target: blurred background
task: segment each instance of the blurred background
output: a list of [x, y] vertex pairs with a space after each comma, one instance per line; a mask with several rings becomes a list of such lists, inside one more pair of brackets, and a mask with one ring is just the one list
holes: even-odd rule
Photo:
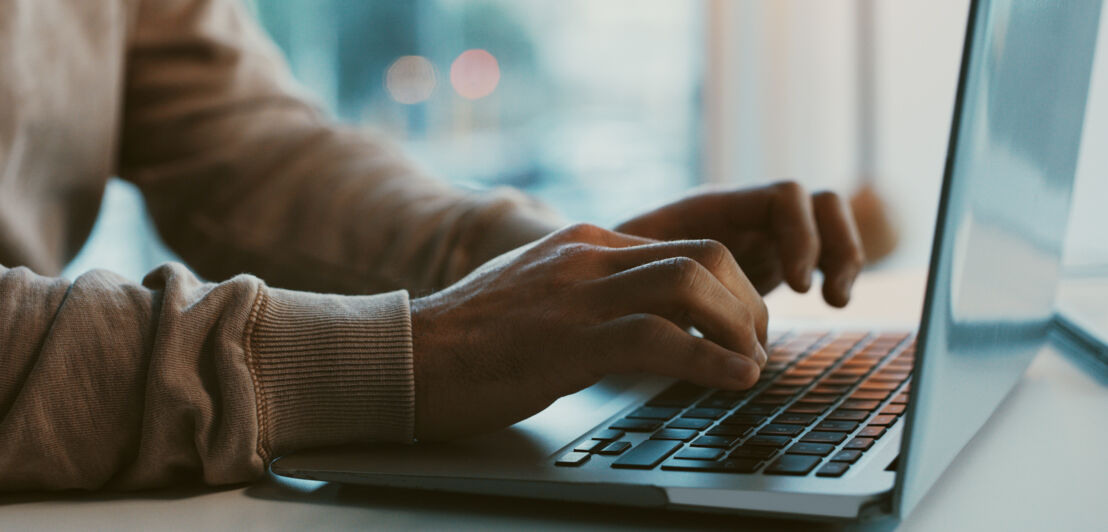
[[[897, 248], [875, 268], [920, 268], [926, 265], [946, 150], [968, 1], [935, 2], [694, 0], [253, 0], [245, 3], [285, 53], [295, 76], [316, 96], [319, 105], [345, 124], [383, 131], [403, 143], [413, 156], [440, 177], [473, 190], [508, 184], [541, 198], [571, 219], [608, 225], [706, 184], [751, 185], [787, 178], [796, 179], [813, 189], [830, 188], [849, 196], [867, 184], [883, 199], [899, 235]], [[1108, 64], [1102, 31], [1090, 98], [1066, 263], [1072, 270], [1102, 268], [1108, 261], [1103, 233], [1108, 217], [1099, 200], [1108, 194]], [[94, 267], [107, 268], [136, 280], [155, 265], [174, 257], [158, 240], [135, 188], [113, 179], [91, 241], [65, 272], [70, 277]]]

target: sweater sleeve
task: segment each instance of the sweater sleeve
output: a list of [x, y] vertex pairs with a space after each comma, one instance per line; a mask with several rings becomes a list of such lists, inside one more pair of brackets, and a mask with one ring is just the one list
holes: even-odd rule
[[371, 132], [341, 127], [324, 118], [295, 85], [279, 53], [235, 0], [144, 0], [139, 2], [129, 40], [119, 172], [142, 189], [162, 237], [202, 276], [219, 280], [248, 271], [274, 286], [323, 292], [364, 293], [401, 289], [420, 293], [444, 287], [491, 257], [545, 235], [560, 221], [525, 195], [506, 189], [483, 195], [466, 194], [428, 177], [388, 142]]
[[296, 448], [364, 441], [411, 441], [413, 427], [410, 317], [406, 291], [369, 296], [326, 295], [269, 288], [256, 278], [243, 275], [219, 284], [202, 283], [180, 265], [166, 265], [149, 274], [141, 286], [96, 270], [73, 281], [37, 276], [25, 268], [0, 270], [0, 392], [0, 490], [63, 489], [135, 489], [201, 479], [210, 484], [246, 482], [261, 475], [269, 458]]

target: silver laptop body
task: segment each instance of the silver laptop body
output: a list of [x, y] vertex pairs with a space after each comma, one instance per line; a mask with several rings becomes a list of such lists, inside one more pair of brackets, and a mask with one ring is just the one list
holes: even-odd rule
[[[277, 474], [300, 478], [362, 484], [605, 503], [825, 519], [856, 519], [871, 516], [906, 516], [1011, 390], [1048, 337], [1101, 7], [1098, 1], [978, 0], [971, 3], [924, 308], [911, 358], [912, 338], [900, 341], [881, 364], [907, 363], [912, 375], [872, 413], [901, 410], [891, 402], [907, 394], [907, 412], [884, 421], [885, 434], [873, 439], [840, 477], [821, 476], [824, 469], [860, 435], [850, 432], [827, 454], [826, 447], [795, 447], [819, 427], [838, 426], [827, 422], [850, 397], [815, 415], [820, 418], [752, 471], [671, 470], [665, 464], [683, 464], [675, 456], [693, 447], [694, 440], [680, 442], [654, 468], [617, 468], [612, 465], [648, 441], [655, 432], [618, 431], [632, 449], [611, 456], [596, 451], [595, 436], [634, 419], [627, 417], [674, 384], [671, 380], [646, 377], [609, 378], [581, 392], [561, 399], [536, 416], [493, 434], [449, 443], [319, 449], [277, 458], [270, 467]], [[801, 464], [817, 463], [804, 474], [768, 474], [790, 449], [816, 449], [815, 458], [796, 459]], [[776, 380], [770, 379], [709, 420], [717, 428], [752, 405]], [[744, 446], [811, 393], [809, 388], [723, 451]], [[583, 462], [569, 467], [555, 464], [580, 448], [593, 450]], [[879, 386], [875, 372], [898, 373], [879, 366], [864, 380]], [[816, 335], [785, 336], [779, 346]], [[715, 397], [709, 389], [700, 401]], [[850, 352], [864, 349], [865, 340]]]

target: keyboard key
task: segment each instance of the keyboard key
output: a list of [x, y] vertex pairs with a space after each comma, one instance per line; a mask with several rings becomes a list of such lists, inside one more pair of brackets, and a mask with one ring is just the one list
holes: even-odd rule
[[812, 370], [818, 370], [821, 372], [834, 362], [836, 357], [832, 356], [814, 355], [794, 365], [796, 369], [805, 371]]
[[736, 473], [754, 473], [763, 462], [762, 460], [737, 458], [729, 458], [720, 463], [721, 465], [721, 472]]
[[845, 445], [843, 449], [850, 450], [859, 450], [864, 451], [870, 448], [874, 441], [872, 438], [856, 437]]
[[698, 432], [694, 430], [676, 429], [662, 429], [652, 434], [651, 439], [656, 440], [671, 440], [688, 441], [697, 436]]
[[892, 400], [891, 403], [900, 404], [906, 404], [908, 401], [908, 393], [901, 393]]
[[890, 392], [898, 387], [897, 383], [892, 382], [870, 381], [865, 381], [859, 388], [859, 390], [865, 391], [886, 390]]
[[805, 434], [801, 441], [805, 442], [824, 443], [837, 444], [842, 442], [846, 438], [846, 434], [841, 432], [830, 432], [815, 431]]
[[753, 426], [727, 425], [720, 425], [707, 431], [705, 434], [712, 436], [739, 437], [744, 436], [753, 430]]
[[777, 416], [773, 421], [774, 423], [783, 424], [807, 425], [815, 421], [817, 416], [810, 414], [802, 414], [786, 412]]
[[737, 411], [737, 414], [758, 415], [769, 415], [775, 413], [780, 407], [776, 405], [752, 405], [754, 404], [744, 406]]
[[625, 434], [622, 430], [616, 430], [606, 429], [597, 432], [592, 435], [591, 439], [608, 441], [617, 440], [623, 437]]
[[648, 402], [648, 405], [653, 406], [685, 407], [690, 405], [696, 401], [707, 389], [687, 382], [678, 382], [668, 388], [660, 393]]
[[809, 377], [813, 378], [823, 374], [823, 368], [813, 368], [807, 369], [799, 368], [795, 368], [787, 371], [785, 375], [788, 377]]
[[844, 450], [839, 452], [830, 459], [834, 462], [841, 462], [854, 463], [862, 456], [862, 452], [857, 450]]
[[841, 421], [825, 420], [815, 427], [815, 430], [828, 432], [853, 432], [858, 427], [859, 423], [851, 421]]
[[868, 422], [872, 425], [886, 426], [894, 424], [898, 416], [890, 415], [878, 415]]
[[827, 456], [834, 450], [835, 446], [830, 444], [801, 442], [793, 445], [786, 450], [786, 453], [793, 454], [801, 454], [819, 456]]
[[849, 386], [854, 384], [859, 378], [855, 376], [830, 376], [825, 378], [821, 382], [822, 384], [835, 385], [845, 385]]
[[614, 442], [609, 442], [597, 451], [602, 455], [619, 455], [628, 449], [633, 445], [628, 441], [612, 441]]
[[762, 392], [765, 395], [783, 396], [790, 397], [798, 393], [802, 390], [802, 387], [796, 386], [781, 386], [774, 386]]
[[772, 463], [765, 471], [766, 474], [797, 475], [805, 475], [811, 471], [821, 460], [820, 456], [798, 455], [785, 454]]
[[713, 419], [717, 419], [723, 416], [727, 411], [723, 409], [713, 408], [694, 408], [685, 412], [682, 417], [691, 418]]
[[871, 377], [873, 381], [895, 382], [902, 382], [910, 376], [910, 372], [885, 369], [884, 368]]
[[612, 424], [609, 428], [629, 432], [652, 432], [656, 430], [661, 426], [661, 422], [654, 420], [630, 419], [625, 418]]
[[712, 420], [687, 418], [679, 418], [667, 424], [667, 428], [680, 429], [703, 430], [712, 424]]
[[644, 419], [667, 420], [671, 418], [681, 411], [679, 408], [665, 407], [656, 407], [646, 406], [637, 409], [626, 416], [627, 418]]
[[607, 441], [591, 439], [578, 445], [574, 450], [578, 452], [587, 452], [585, 453], [593, 452], [606, 445], [610, 442]]
[[792, 399], [788, 396], [766, 395], [763, 394], [756, 397], [751, 402], [756, 405], [783, 405]]
[[835, 371], [829, 376], [834, 377], [855, 377], [855, 380], [869, 372], [869, 368], [849, 367], [841, 367]]
[[798, 426], [772, 423], [766, 425], [759, 431], [759, 435], [769, 435], [796, 436], [803, 432], [804, 428]]
[[644, 441], [629, 451], [625, 453], [611, 465], [615, 468], [651, 469], [683, 445], [679, 441], [651, 439]]
[[748, 459], [728, 459], [723, 461], [672, 460], [662, 466], [662, 470], [675, 471], [693, 471], [727, 473], [753, 473], [761, 465], [760, 461]]
[[776, 383], [783, 386], [799, 386], [801, 387], [806, 386], [812, 382], [815, 379], [811, 377], [783, 377], [785, 378], [777, 379]]
[[800, 403], [809, 404], [828, 404], [836, 401], [841, 397], [837, 394], [825, 394], [809, 393], [799, 400]]
[[844, 462], [829, 462], [819, 469], [816, 474], [820, 477], [841, 477], [849, 468], [851, 464]]
[[691, 460], [709, 460], [713, 461], [718, 459], [723, 456], [724, 452], [722, 449], [698, 447], [683, 449], [674, 456], [675, 459]]
[[882, 390], [872, 390], [868, 391], [857, 391], [849, 397], [854, 400], [872, 400], [881, 401], [885, 399], [889, 396], [890, 392]]
[[743, 443], [743, 445], [750, 446], [763, 446], [780, 448], [785, 446], [791, 441], [791, 437], [759, 434], [751, 437]]
[[717, 398], [710, 397], [699, 402], [696, 406], [699, 408], [708, 408], [728, 410], [737, 404], [741, 399]]
[[882, 426], [871, 425], [866, 427], [859, 431], [858, 436], [873, 438], [879, 438], [886, 432], [886, 428]]
[[735, 425], [759, 425], [768, 418], [764, 415], [755, 415], [738, 413], [727, 417], [722, 420], [720, 424]]
[[716, 472], [721, 466], [718, 462], [714, 461], [686, 460], [682, 460], [672, 459], [663, 464], [661, 469], [667, 471], [681, 471], [704, 472]]
[[821, 414], [828, 409], [829, 405], [825, 404], [794, 404], [785, 411], [789, 413], [806, 414]]
[[861, 421], [867, 418], [869, 415], [869, 411], [839, 409], [832, 412], [827, 418], [828, 420], [847, 421]]
[[889, 404], [880, 411], [880, 414], [887, 415], [901, 415], [905, 412], [906, 408], [906, 404]]
[[590, 454], [586, 452], [572, 451], [565, 454], [555, 462], [555, 466], [569, 466], [567, 467], [579, 466], [588, 461]]
[[822, 384], [812, 389], [812, 393], [825, 394], [842, 394], [848, 391], [850, 387], [846, 385], [828, 385]]
[[729, 448], [737, 438], [721, 436], [710, 436], [702, 436], [693, 441], [691, 445], [695, 447]]
[[760, 460], [764, 460], [769, 458], [778, 452], [778, 449], [773, 447], [751, 446], [746, 446], [744, 445], [737, 448], [732, 451], [729, 456], [732, 458], [751, 458]]
[[869, 400], [852, 400], [854, 399], [845, 401], [838, 406], [841, 408], [851, 410], [869, 410], [871, 411], [875, 409], [880, 405], [879, 401]]

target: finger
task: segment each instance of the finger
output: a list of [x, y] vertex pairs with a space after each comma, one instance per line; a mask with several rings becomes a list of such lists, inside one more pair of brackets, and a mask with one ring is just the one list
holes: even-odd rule
[[775, 193], [771, 197], [768, 212], [768, 221], [770, 232], [776, 240], [785, 280], [797, 292], [806, 292], [811, 286], [813, 272], [817, 265], [820, 242], [811, 200], [802, 186], [794, 182], [783, 182], [771, 186]]
[[648, 245], [624, 248], [609, 252], [615, 271], [635, 268], [647, 264], [682, 257], [692, 258], [705, 268], [740, 302], [753, 318], [759, 342], [764, 346], [767, 339], [768, 311], [759, 292], [744, 272], [726, 246], [715, 240], [686, 240], [657, 243]]
[[648, 314], [637, 314], [622, 317], [602, 325], [599, 329], [601, 337], [597, 343], [600, 347], [603, 364], [601, 371], [605, 373], [626, 373], [643, 372], [672, 377], [709, 387], [728, 389], [748, 389], [756, 383], [761, 371], [749, 358], [741, 356], [707, 340], [690, 335], [662, 317]]
[[823, 295], [826, 301], [833, 306], [842, 307], [848, 303], [852, 286], [864, 263], [864, 253], [859, 233], [850, 209], [842, 198], [832, 192], [823, 192], [813, 196], [812, 202], [819, 229], [821, 245], [820, 267], [824, 274]]
[[764, 233], [759, 231], [750, 231], [723, 242], [730, 250], [745, 250], [742, 255], [735, 254], [735, 259], [740, 265], [742, 271], [756, 289], [759, 294], [764, 296], [781, 284], [784, 279], [779, 254], [774, 240]]
[[755, 301], [743, 301], [730, 292], [710, 271], [697, 261], [687, 257], [679, 256], [652, 262], [611, 276], [601, 281], [600, 296], [611, 302], [616, 313], [623, 315], [628, 314], [649, 313], [665, 317], [675, 324], [690, 324], [702, 332], [705, 337], [730, 350], [749, 357], [761, 366], [767, 358], [762, 344], [764, 340], [765, 318], [762, 313], [764, 306], [752, 287], [747, 288], [747, 297], [753, 297]]
[[613, 273], [634, 268], [650, 263], [677, 257], [687, 257], [693, 259], [706, 268], [740, 301], [751, 303], [760, 303], [760, 294], [727, 247], [718, 241], [703, 239], [705, 240], [681, 240], [608, 250], [606, 254], [610, 257], [608, 265]]
[[[811, 200], [802, 186], [795, 182], [786, 181], [759, 188], [706, 194], [697, 198], [700, 211], [713, 214], [725, 213], [730, 232], [758, 229], [766, 231], [774, 240], [778, 250], [784, 278], [794, 290], [805, 292], [811, 287], [812, 273], [817, 266], [820, 242]], [[712, 229], [704, 217], [689, 213], [694, 228], [703, 231]]]
[[584, 223], [579, 223], [567, 226], [549, 235], [544, 239], [552, 242], [563, 243], [573, 242], [593, 244], [608, 247], [618, 248], [655, 243], [657, 240], [630, 235], [609, 230], [595, 225]]

